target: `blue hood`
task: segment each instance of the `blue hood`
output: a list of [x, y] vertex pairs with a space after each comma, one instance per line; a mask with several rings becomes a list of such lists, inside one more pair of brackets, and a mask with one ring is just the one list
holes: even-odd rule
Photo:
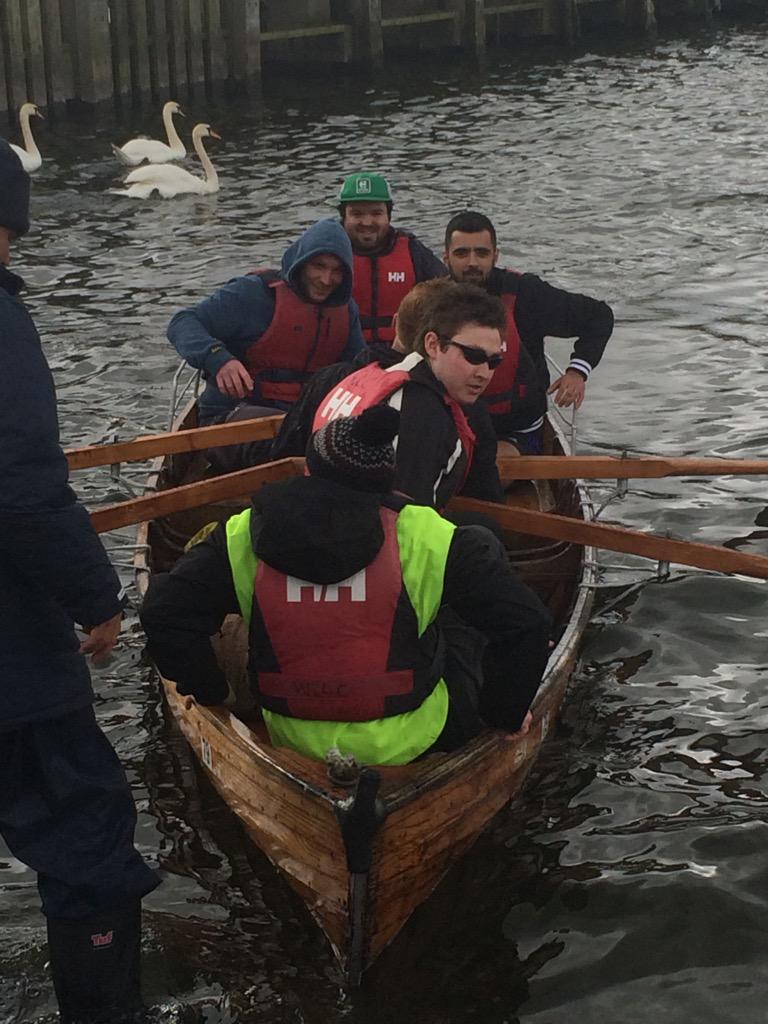
[[314, 224], [303, 233], [297, 241], [290, 245], [283, 255], [281, 263], [281, 273], [284, 280], [295, 290], [299, 291], [297, 275], [300, 267], [310, 259], [318, 255], [328, 253], [335, 255], [342, 261], [345, 271], [343, 282], [331, 295], [325, 305], [339, 306], [347, 304], [352, 297], [353, 274], [353, 254], [350, 240], [337, 219], [327, 219]]

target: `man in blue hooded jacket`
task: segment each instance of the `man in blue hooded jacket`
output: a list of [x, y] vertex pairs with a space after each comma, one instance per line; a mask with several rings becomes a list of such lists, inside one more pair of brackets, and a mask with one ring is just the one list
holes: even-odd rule
[[[29, 178], [9, 144], [0, 138], [0, 523], [0, 834], [13, 854], [36, 872], [48, 930], [48, 956], [63, 1024], [101, 1024], [132, 1020], [140, 1007], [139, 971], [141, 898], [159, 883], [132, 844], [136, 812], [124, 772], [110, 744], [97, 725], [92, 705], [94, 696], [84, 654], [102, 658], [113, 648], [120, 630], [123, 602], [120, 583], [88, 518], [68, 484], [68, 465], [60, 446], [54, 384], [33, 321], [18, 296], [24, 281], [8, 269], [12, 241], [28, 231]], [[79, 623], [88, 637], [80, 643], [73, 624]]]
[[353, 257], [350, 240], [339, 223], [327, 219], [312, 226], [284, 252], [280, 272], [268, 270], [235, 278], [199, 304], [176, 313], [168, 326], [168, 337], [182, 358], [203, 373], [208, 384], [199, 401], [199, 418], [202, 425], [230, 418], [237, 408], [237, 418], [248, 418], [290, 408], [298, 397], [302, 385], [318, 369], [335, 362], [350, 360], [364, 347], [358, 308], [352, 299]]

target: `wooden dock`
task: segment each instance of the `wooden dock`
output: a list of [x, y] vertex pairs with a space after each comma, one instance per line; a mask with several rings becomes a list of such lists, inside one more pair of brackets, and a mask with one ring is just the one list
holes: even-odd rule
[[768, 11], [768, 0], [463, 0], [0, 0], [0, 113], [9, 119], [26, 99], [49, 108], [66, 103], [137, 102], [148, 96], [159, 102], [170, 94], [180, 98], [230, 82], [244, 88], [259, 82], [263, 67], [276, 62], [301, 65], [339, 62], [369, 68], [381, 67], [388, 57], [407, 52], [454, 48], [481, 58], [489, 45], [513, 46], [538, 37], [572, 43], [585, 33], [614, 29], [635, 33], [652, 33], [658, 23], [672, 18], [705, 21], [741, 6], [760, 11]]

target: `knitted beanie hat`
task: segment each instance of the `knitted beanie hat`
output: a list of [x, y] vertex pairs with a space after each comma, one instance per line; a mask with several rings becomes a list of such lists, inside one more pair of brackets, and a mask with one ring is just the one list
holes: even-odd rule
[[23, 168], [20, 160], [6, 140], [0, 138], [0, 225], [20, 236], [27, 233], [29, 229], [29, 212], [30, 178]]
[[398, 411], [387, 405], [376, 405], [362, 412], [359, 417], [340, 417], [327, 424], [312, 435], [307, 448], [306, 459], [307, 467], [311, 475], [328, 479], [356, 490], [377, 493], [387, 493], [393, 488], [395, 473], [395, 450], [392, 442], [398, 433], [400, 417]]

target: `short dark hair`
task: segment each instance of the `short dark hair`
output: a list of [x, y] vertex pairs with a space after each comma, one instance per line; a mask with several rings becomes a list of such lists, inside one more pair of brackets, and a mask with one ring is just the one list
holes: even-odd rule
[[457, 231], [465, 233], [479, 233], [487, 230], [491, 236], [493, 248], [497, 248], [497, 237], [495, 227], [489, 218], [483, 214], [475, 211], [463, 211], [450, 218], [445, 233], [445, 250], [449, 251], [452, 234]]
[[471, 324], [498, 330], [503, 340], [505, 336], [507, 323], [506, 312], [500, 299], [475, 285], [459, 283], [446, 289], [436, 296], [434, 301], [426, 312], [420, 326], [414, 350], [425, 356], [426, 352], [424, 343], [425, 335], [431, 331], [437, 334], [439, 338], [450, 338], [466, 325]]

